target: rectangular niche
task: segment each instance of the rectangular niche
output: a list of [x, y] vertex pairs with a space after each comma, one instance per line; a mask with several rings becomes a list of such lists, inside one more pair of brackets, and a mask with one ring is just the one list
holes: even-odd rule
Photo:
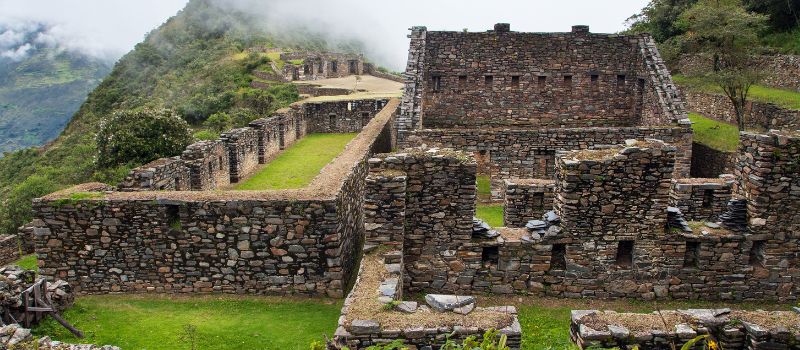
[[632, 266], [633, 262], [633, 253], [634, 241], [630, 240], [625, 240], [618, 243], [616, 258], [616, 265], [620, 267], [628, 268]]
[[481, 259], [483, 263], [498, 264], [499, 260], [499, 246], [488, 246], [482, 248]]
[[761, 240], [757, 241], [754, 241], [749, 253], [749, 265], [755, 267], [765, 267], [765, 255], [764, 251], [765, 247], [765, 241]]
[[566, 270], [566, 244], [553, 244], [551, 252], [550, 270]]
[[701, 242], [686, 242], [686, 248], [684, 256], [684, 261], [683, 268], [699, 268], [700, 243]]

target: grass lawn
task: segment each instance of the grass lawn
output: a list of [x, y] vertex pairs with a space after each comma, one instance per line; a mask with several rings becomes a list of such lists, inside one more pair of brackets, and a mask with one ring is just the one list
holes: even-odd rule
[[319, 173], [321, 169], [342, 152], [347, 145], [358, 133], [347, 133], [345, 134], [309, 134], [280, 154], [273, 160], [249, 178], [234, 187], [238, 190], [260, 190], [301, 188], [307, 186]]
[[692, 127], [694, 134], [694, 141], [718, 150], [730, 152], [736, 151], [739, 143], [739, 131], [736, 125], [725, 123], [708, 118], [696, 113], [689, 113], [689, 118], [693, 123]]
[[500, 227], [504, 226], [503, 216], [504, 212], [504, 208], [502, 204], [478, 204], [476, 211], [476, 217], [484, 221], [493, 227]]
[[323, 339], [323, 334], [330, 336], [335, 330], [341, 307], [340, 300], [263, 297], [233, 297], [205, 296], [183, 297], [106, 295], [80, 297], [72, 308], [63, 313], [64, 318], [86, 334], [86, 339], [78, 339], [50, 318], [34, 329], [34, 335], [49, 335], [53, 339], [73, 343], [89, 343], [115, 345], [127, 350], [192, 349], [189, 342], [180, 340], [193, 333], [185, 331], [188, 325], [196, 327], [194, 333], [198, 349], [308, 349], [311, 341]]
[[[773, 88], [759, 85], [755, 85], [751, 87], [749, 94], [749, 99], [757, 101], [773, 103], [788, 109], [800, 110], [800, 92], [789, 90]], [[719, 87], [700, 78], [675, 75], [673, 77], [674, 81], [684, 87], [707, 92], [722, 94], [723, 92]]]
[[36, 254], [31, 254], [22, 257], [17, 261], [12, 264], [14, 264], [28, 270], [33, 270], [38, 271], [37, 257]]

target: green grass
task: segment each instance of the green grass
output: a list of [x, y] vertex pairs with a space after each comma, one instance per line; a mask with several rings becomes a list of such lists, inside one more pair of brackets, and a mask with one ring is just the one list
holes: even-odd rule
[[[753, 85], [749, 92], [749, 99], [756, 101], [773, 103], [787, 109], [800, 110], [800, 92], [789, 90], [774, 88], [758, 85]], [[721, 88], [699, 77], [689, 77], [678, 75], [673, 76], [674, 82], [686, 88], [712, 93], [723, 94]]]
[[31, 254], [21, 257], [20, 259], [13, 263], [14, 264], [19, 266], [25, 269], [30, 270], [38, 271], [38, 267], [37, 258], [36, 254]]
[[708, 118], [696, 113], [689, 113], [689, 119], [693, 122], [692, 127], [694, 134], [694, 141], [718, 150], [729, 152], [735, 152], [739, 143], [739, 131], [737, 126]]
[[266, 54], [266, 55], [270, 60], [270, 61], [274, 62], [276, 66], [278, 69], [282, 69], [285, 64], [285, 61], [281, 60], [280, 57], [281, 53], [279, 52], [271, 52]]
[[502, 227], [504, 224], [503, 216], [504, 212], [504, 208], [502, 204], [478, 204], [476, 211], [476, 215], [479, 219], [483, 220], [488, 224], [493, 227]]
[[301, 188], [307, 186], [319, 173], [322, 168], [343, 151], [345, 147], [357, 134], [352, 132], [344, 134], [309, 134], [293, 145], [288, 148], [258, 172], [239, 184], [235, 188], [239, 190], [260, 190]]
[[491, 196], [491, 185], [490, 176], [486, 175], [480, 175], [478, 176], [477, 177], [477, 185], [478, 195], [481, 196]]
[[331, 336], [336, 327], [341, 305], [340, 300], [254, 297], [223, 297], [201, 296], [172, 298], [168, 297], [107, 295], [103, 296], [87, 296], [79, 298], [74, 306], [63, 314], [64, 318], [86, 334], [86, 339], [77, 339], [52, 319], [47, 320], [33, 330], [36, 336], [48, 335], [57, 340], [74, 343], [112, 344], [128, 350], [191, 349], [186, 341], [181, 341], [186, 325], [196, 326], [197, 349], [308, 349], [311, 341], [323, 339], [323, 334]]

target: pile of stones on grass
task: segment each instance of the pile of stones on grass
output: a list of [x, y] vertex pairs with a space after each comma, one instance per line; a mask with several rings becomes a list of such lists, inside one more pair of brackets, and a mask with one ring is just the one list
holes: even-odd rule
[[726, 309], [698, 309], [657, 311], [649, 314], [619, 313], [611, 311], [572, 310], [570, 333], [572, 339], [581, 349], [596, 348], [612, 348], [629, 349], [635, 346], [642, 350], [678, 348], [700, 336], [706, 336], [721, 348], [727, 350], [737, 350], [800, 349], [800, 308], [795, 307], [792, 311], [742, 311]]
[[[27, 270], [15, 265], [0, 267], [0, 325], [0, 350], [10, 349], [69, 350], [119, 350], [119, 347], [107, 346], [99, 346], [87, 344], [65, 344], [46, 337], [35, 339], [29, 329], [19, 323], [27, 320], [28, 324], [33, 325], [44, 317], [44, 313], [37, 314], [26, 307], [26, 302], [30, 308], [33, 304], [32, 298], [38, 298], [48, 302], [50, 307], [58, 314], [73, 305], [74, 299], [73, 291], [69, 284], [61, 280], [53, 282], [42, 284], [43, 278], [37, 276], [35, 271]], [[46, 286], [45, 290], [41, 290], [37, 293], [27, 292], [37, 284]], [[40, 308], [44, 306], [40, 304], [35, 305]]]

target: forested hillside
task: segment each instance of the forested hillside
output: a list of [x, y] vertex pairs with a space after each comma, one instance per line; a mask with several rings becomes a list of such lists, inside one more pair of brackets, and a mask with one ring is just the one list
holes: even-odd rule
[[[679, 55], [692, 51], [685, 44], [685, 39], [693, 34], [703, 35], [705, 33], [691, 33], [688, 21], [680, 16], [701, 0], [652, 0], [640, 13], [629, 17], [630, 32], [649, 32], [659, 44], [662, 55], [669, 61], [674, 61]], [[761, 49], [765, 54], [776, 53], [800, 54], [800, 0], [717, 0], [721, 2], [739, 6], [751, 13], [762, 15], [767, 18], [766, 25], [758, 34], [763, 45]]]
[[353, 51], [359, 49], [354, 43], [331, 48], [319, 35], [297, 28], [286, 28], [280, 33], [267, 33], [259, 28], [267, 28], [257, 19], [246, 14], [218, 8], [209, 0], [191, 0], [187, 7], [154, 31], [116, 64], [108, 77], [95, 89], [55, 141], [41, 149], [27, 149], [8, 154], [0, 160], [0, 233], [10, 232], [30, 218], [30, 199], [70, 185], [88, 181], [117, 183], [128, 170], [142, 162], [100, 166], [96, 163], [97, 151], [95, 136], [102, 122], [108, 120], [115, 111], [148, 108], [165, 108], [185, 119], [194, 128], [203, 128], [203, 122], [214, 114], [231, 116], [232, 125], [241, 124], [289, 104], [299, 98], [292, 84], [277, 84], [265, 91], [250, 89], [251, 71], [255, 68], [269, 70], [268, 55], [247, 51], [252, 47], [279, 47], [289, 49]]
[[[28, 147], [41, 145], [57, 136], [87, 96], [110, 71], [110, 67], [98, 59], [85, 56], [78, 53], [47, 47], [31, 47], [24, 58], [16, 59], [0, 56], [0, 153]], [[38, 33], [31, 32], [32, 37]]]

